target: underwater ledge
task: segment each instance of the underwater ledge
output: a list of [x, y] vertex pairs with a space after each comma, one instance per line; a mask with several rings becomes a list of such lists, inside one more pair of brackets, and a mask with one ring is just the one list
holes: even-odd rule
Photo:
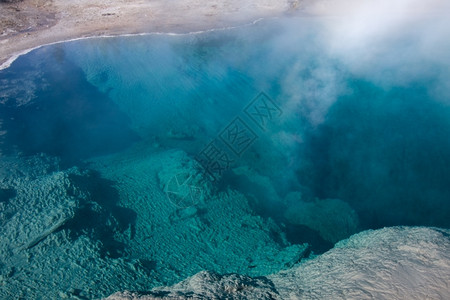
[[337, 243], [333, 249], [312, 259], [300, 263], [288, 269], [272, 275], [255, 277], [236, 274], [221, 275], [213, 272], [203, 271], [176, 284], [168, 287], [157, 287], [148, 292], [134, 292], [128, 291], [118, 292], [106, 298], [107, 300], [156, 299], [324, 299], [450, 299], [450, 230], [430, 227], [405, 227], [401, 226], [361, 232]]

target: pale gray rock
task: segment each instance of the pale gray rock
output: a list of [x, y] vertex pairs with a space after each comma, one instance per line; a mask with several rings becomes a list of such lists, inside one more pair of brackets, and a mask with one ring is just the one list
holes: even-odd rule
[[420, 227], [393, 227], [372, 231], [366, 231], [355, 235], [346, 240], [339, 242], [333, 249], [322, 255], [291, 270], [274, 275], [270, 277], [283, 299], [433, 299], [450, 299], [450, 249], [449, 230]]
[[173, 286], [156, 288], [147, 293], [121, 292], [116, 293], [105, 299], [113, 300], [146, 299], [450, 299], [450, 230], [420, 227], [393, 227], [372, 231], [367, 231], [354, 235], [348, 239], [340, 242], [332, 249], [324, 254], [313, 259], [298, 264], [290, 269], [272, 275], [253, 278], [234, 274], [220, 276], [210, 272], [203, 271]]
[[212, 272], [203, 271], [173, 286], [170, 290], [163, 288], [155, 288], [151, 295], [143, 296], [136, 293], [129, 292], [117, 293], [107, 298], [111, 300], [128, 299], [230, 299], [234, 298], [245, 299], [277, 299], [277, 293], [271, 281], [264, 277], [253, 278], [248, 276], [235, 274], [226, 275], [222, 276]]

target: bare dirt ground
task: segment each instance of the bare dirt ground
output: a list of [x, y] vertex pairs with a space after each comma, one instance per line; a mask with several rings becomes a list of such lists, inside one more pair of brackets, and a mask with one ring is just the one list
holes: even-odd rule
[[20, 54], [41, 45], [82, 37], [127, 34], [149, 32], [174, 32], [181, 33], [244, 24], [264, 17], [280, 15], [296, 9], [299, 5], [298, 0], [214, 0], [210, 1], [192, 0], [64, 0], [0, 0], [0, 69], [7, 67]]

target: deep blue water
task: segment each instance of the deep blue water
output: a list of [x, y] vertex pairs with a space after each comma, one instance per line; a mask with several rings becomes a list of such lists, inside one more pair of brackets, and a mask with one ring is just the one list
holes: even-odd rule
[[[119, 109], [106, 94], [101, 92], [86, 80], [82, 70], [71, 62], [64, 58], [64, 51], [56, 45], [52, 50], [42, 51], [43, 56], [34, 54], [26, 56], [16, 62], [14, 67], [2, 72], [2, 80], [16, 82], [16, 86], [9, 87], [7, 82], [7, 88], [14, 89], [18, 98], [6, 98], [1, 111], [2, 127], [8, 131], [4, 138], [3, 153], [10, 153], [15, 149], [26, 155], [30, 155], [43, 152], [60, 157], [70, 162], [97, 155], [119, 151], [139, 138], [130, 128], [130, 118]], [[16, 99], [20, 98], [28, 88], [34, 88], [32, 99], [24, 105], [17, 106]], [[34, 61], [43, 61], [36, 65]], [[39, 72], [38, 77], [32, 72]]]
[[[232, 30], [177, 36], [156, 35], [82, 40], [43, 47], [19, 58], [7, 69], [0, 72], [0, 132], [0, 148], [2, 157], [21, 159], [42, 153], [60, 159], [61, 169], [77, 166], [89, 169], [89, 163], [104, 155], [119, 155], [135, 147], [148, 148], [148, 154], [180, 149], [194, 159], [238, 117], [250, 128], [256, 138], [243, 152], [233, 156], [234, 163], [211, 183], [220, 190], [235, 189], [248, 197], [252, 214], [275, 220], [291, 244], [309, 243], [315, 253], [322, 253], [334, 245], [324, 233], [312, 226], [294, 223], [286, 214], [296, 202], [285, 200], [292, 191], [301, 194], [297, 201], [312, 203], [317, 199], [340, 199], [356, 212], [359, 222], [357, 230], [397, 225], [416, 225], [450, 227], [450, 100], [443, 79], [448, 71], [439, 61], [423, 59], [423, 53], [415, 51], [415, 34], [383, 48], [383, 55], [363, 63], [372, 64], [361, 71], [352, 58], [331, 53], [322, 37], [320, 24], [310, 20], [282, 22], [272, 21]], [[93, 194], [116, 219], [120, 230], [126, 230], [142, 212], [118, 206], [120, 182], [108, 181], [96, 173], [90, 180], [99, 183]], [[279, 108], [265, 128], [261, 127], [244, 112], [261, 91]], [[86, 233], [101, 222], [108, 223], [108, 218], [95, 219], [87, 209], [79, 214], [90, 224], [69, 223], [65, 226], [78, 234]], [[1, 189], [0, 202], [6, 203], [16, 195], [13, 189]], [[126, 246], [110, 243], [116, 250], [110, 257], [127, 257]], [[422, 66], [405, 73], [396, 68], [412, 62]], [[108, 226], [97, 238], [112, 241], [114, 234]], [[398, 63], [390, 62], [399, 52], [409, 54], [397, 57]], [[234, 168], [248, 168], [253, 172], [235, 171]], [[151, 269], [154, 263], [146, 259], [146, 265]], [[129, 194], [149, 192], [132, 190]], [[339, 216], [342, 211], [336, 210], [333, 214]], [[157, 144], [157, 149], [147, 146]]]

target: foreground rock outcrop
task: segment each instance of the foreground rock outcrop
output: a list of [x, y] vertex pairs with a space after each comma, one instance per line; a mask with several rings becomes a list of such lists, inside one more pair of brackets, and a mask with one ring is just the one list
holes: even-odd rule
[[450, 299], [450, 230], [434, 228], [414, 227], [393, 227], [372, 231], [362, 232], [336, 244], [334, 248], [323, 255], [299, 264], [288, 270], [272, 275], [253, 278], [236, 274], [220, 275], [211, 272], [203, 271], [173, 286], [156, 288], [147, 293], [119, 292], [105, 299], [111, 300], [134, 299]]

